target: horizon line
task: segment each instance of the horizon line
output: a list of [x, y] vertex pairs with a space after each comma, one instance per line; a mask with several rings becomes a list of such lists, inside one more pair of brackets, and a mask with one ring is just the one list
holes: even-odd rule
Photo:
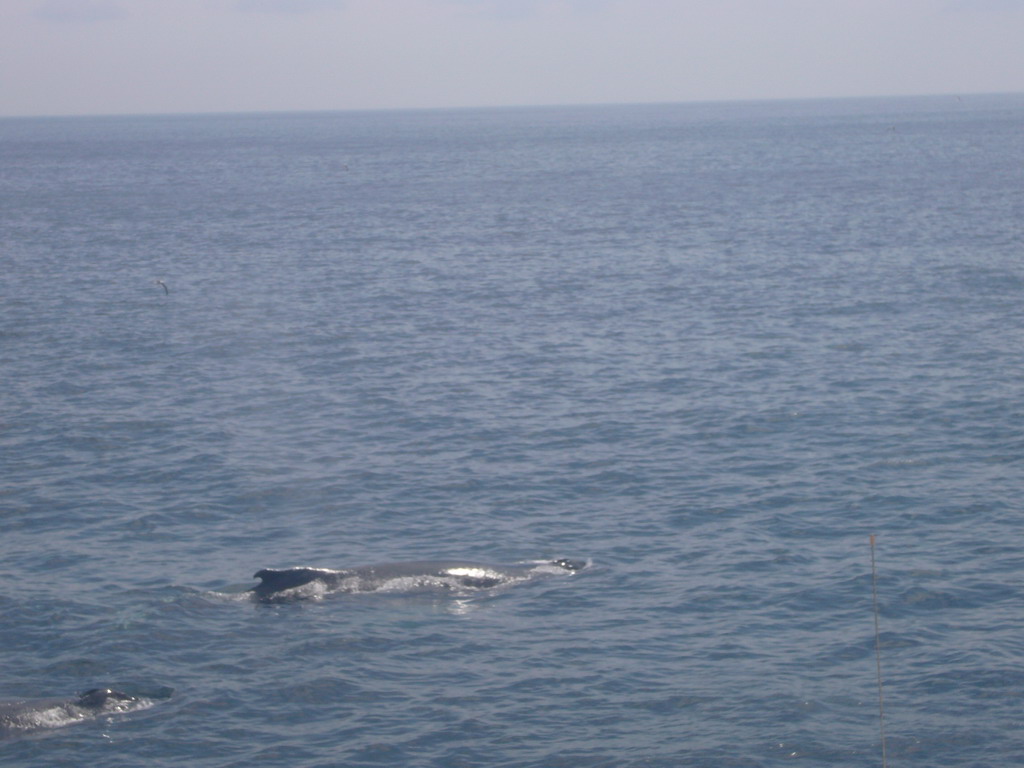
[[795, 102], [948, 98], [1024, 96], [1024, 91], [956, 91], [958, 92], [869, 94], [860, 95], [720, 98], [711, 98], [684, 100], [567, 102], [421, 106], [317, 108], [255, 109], [224, 110], [91, 112], [0, 114], [0, 120], [171, 117], [230, 116], [403, 112], [429, 112], [491, 110], [661, 106], [682, 105], [712, 105]]

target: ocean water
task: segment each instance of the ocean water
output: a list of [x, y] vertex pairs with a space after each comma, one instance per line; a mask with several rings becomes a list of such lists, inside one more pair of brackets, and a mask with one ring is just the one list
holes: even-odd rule
[[[1024, 540], [1024, 96], [357, 113], [0, 120], [0, 698], [66, 696], [108, 685], [154, 702], [150, 708], [0, 740], [4, 766], [362, 766], [605, 768], [691, 766], [882, 765], [869, 536], [874, 533], [887, 753], [891, 766], [1007, 766], [1024, 755]], [[438, 558], [507, 563], [558, 557], [588, 559], [586, 570], [498, 589], [369, 593], [261, 605], [244, 594], [258, 568], [329, 567]]]

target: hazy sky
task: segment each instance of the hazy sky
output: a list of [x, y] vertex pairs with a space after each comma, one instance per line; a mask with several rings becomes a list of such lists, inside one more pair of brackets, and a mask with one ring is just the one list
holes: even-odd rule
[[1024, 0], [0, 0], [0, 115], [25, 115], [310, 110], [498, 105], [605, 103], [1024, 91]]

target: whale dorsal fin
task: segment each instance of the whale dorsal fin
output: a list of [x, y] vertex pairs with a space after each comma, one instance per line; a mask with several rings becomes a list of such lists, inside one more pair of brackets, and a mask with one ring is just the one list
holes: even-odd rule
[[322, 578], [332, 572], [326, 569], [297, 567], [285, 569], [262, 569], [254, 574], [254, 578], [260, 578], [262, 582], [251, 590], [262, 596], [301, 586]]
[[105, 688], [101, 689], [91, 689], [80, 694], [78, 701], [76, 702], [77, 706], [99, 709], [105, 707], [108, 701], [127, 701], [131, 702], [139, 700], [136, 697], [115, 689]]

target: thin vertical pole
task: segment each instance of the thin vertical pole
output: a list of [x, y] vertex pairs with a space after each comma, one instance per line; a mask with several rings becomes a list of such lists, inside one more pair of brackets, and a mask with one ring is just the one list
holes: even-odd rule
[[877, 574], [875, 558], [875, 537], [873, 533], [870, 538], [872, 585], [872, 602], [874, 618], [877, 681], [878, 687], [879, 721], [881, 744], [882, 767], [887, 768], [886, 741], [884, 723], [884, 703], [880, 645], [879, 614], [877, 596]]

